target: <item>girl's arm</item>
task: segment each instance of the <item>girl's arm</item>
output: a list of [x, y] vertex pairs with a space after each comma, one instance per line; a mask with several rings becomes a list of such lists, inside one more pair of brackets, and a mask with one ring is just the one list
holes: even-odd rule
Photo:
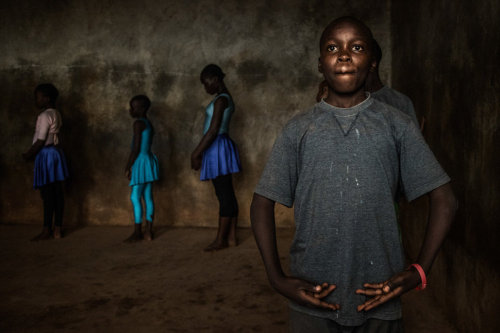
[[33, 144], [28, 151], [22, 154], [22, 155], [25, 160], [29, 160], [31, 159], [38, 154], [39, 151], [43, 148], [45, 144], [45, 140], [37, 139], [38, 140], [34, 143]]
[[341, 307], [337, 304], [332, 304], [321, 300], [335, 290], [336, 286], [332, 284], [324, 283], [319, 285], [315, 285], [307, 281], [293, 277], [287, 276], [283, 272], [278, 253], [276, 241], [276, 237], [275, 216], [274, 212], [275, 202], [267, 198], [254, 193], [253, 200], [251, 206], [251, 223], [255, 238], [262, 257], [269, 281], [275, 290], [284, 296], [300, 304], [308, 306], [333, 310], [337, 310]]
[[[423, 243], [417, 261], [427, 275], [449, 230], [457, 209], [458, 204], [449, 182], [433, 190], [429, 194], [430, 207], [429, 210], [429, 218]], [[374, 297], [368, 300], [363, 304], [358, 306], [358, 311], [367, 311], [376, 307], [412, 289], [421, 284], [420, 276], [417, 270], [413, 267], [397, 274], [385, 282], [379, 283], [368, 283], [364, 284], [364, 289], [358, 289], [356, 293]]]
[[38, 153], [44, 146], [49, 132], [50, 126], [50, 122], [46, 113], [41, 112], [37, 118], [36, 127], [40, 130], [37, 134], [37, 139], [32, 145], [28, 151], [22, 154], [22, 155], [25, 160], [29, 160], [35, 157]]
[[134, 123], [133, 127], [134, 135], [132, 149], [130, 153], [128, 161], [125, 170], [127, 176], [130, 180], [130, 176], [131, 168], [137, 157], [140, 151], [141, 143], [141, 137], [142, 131], [146, 128], [146, 124], [142, 121], [137, 119]]
[[192, 169], [196, 170], [200, 169], [201, 165], [202, 155], [205, 150], [211, 145], [217, 136], [222, 122], [223, 114], [224, 110], [228, 107], [229, 103], [227, 98], [218, 97], [214, 103], [214, 110], [209, 129], [204, 135], [200, 141], [198, 145], [191, 155], [191, 165]]

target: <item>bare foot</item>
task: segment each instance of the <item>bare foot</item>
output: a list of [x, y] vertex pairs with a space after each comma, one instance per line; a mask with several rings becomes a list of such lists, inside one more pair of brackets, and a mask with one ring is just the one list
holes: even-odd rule
[[62, 238], [62, 236], [61, 227], [57, 227], [57, 225], [54, 230], [54, 231], [53, 235], [54, 239], [58, 239]]
[[238, 243], [237, 232], [237, 217], [232, 217], [231, 219], [231, 223], [229, 227], [228, 240], [229, 247], [230, 246], [238, 246], [239, 242]]
[[204, 250], [206, 252], [218, 251], [224, 249], [228, 247], [228, 246], [227, 242], [222, 242], [214, 241], [214, 242], [207, 246]]
[[44, 227], [42, 230], [42, 232], [38, 235], [31, 239], [31, 241], [33, 241], [46, 240], [51, 238], [51, 233], [49, 228], [48, 227]]

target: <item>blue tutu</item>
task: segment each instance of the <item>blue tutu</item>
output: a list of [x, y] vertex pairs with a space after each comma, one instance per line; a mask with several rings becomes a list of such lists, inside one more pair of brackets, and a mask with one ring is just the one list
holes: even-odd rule
[[132, 186], [151, 182], [159, 180], [159, 165], [157, 157], [151, 153], [140, 153], [132, 166], [131, 171], [131, 180], [128, 186]]
[[219, 176], [240, 172], [241, 166], [238, 151], [235, 143], [231, 140], [227, 134], [219, 134], [211, 145], [203, 154], [200, 176], [200, 180], [208, 180], [217, 178]]
[[33, 187], [36, 189], [48, 184], [58, 181], [63, 181], [69, 177], [66, 159], [62, 150], [56, 146], [51, 145], [49, 146], [44, 146], [36, 156], [34, 167], [34, 183]]

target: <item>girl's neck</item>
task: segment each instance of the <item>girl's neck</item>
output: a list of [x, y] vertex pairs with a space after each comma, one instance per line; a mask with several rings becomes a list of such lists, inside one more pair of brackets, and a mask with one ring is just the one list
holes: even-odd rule
[[228, 91], [224, 83], [225, 82], [221, 82], [221, 83], [218, 88], [216, 94], [217, 95], [221, 95], [219, 94], [226, 93], [227, 95]]
[[343, 108], [348, 108], [353, 107], [361, 103], [366, 99], [366, 95], [364, 89], [361, 89], [356, 92], [352, 94], [341, 94], [329, 91], [328, 97], [324, 101], [333, 106]]
[[48, 105], [47, 105], [39, 109], [39, 113], [43, 113], [45, 111], [49, 109], [55, 109], [55, 106], [52, 104]]

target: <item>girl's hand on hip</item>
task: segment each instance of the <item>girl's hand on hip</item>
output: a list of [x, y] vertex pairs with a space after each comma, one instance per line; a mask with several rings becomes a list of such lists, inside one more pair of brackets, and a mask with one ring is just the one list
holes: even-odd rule
[[356, 290], [356, 294], [359, 294], [373, 297], [357, 307], [357, 311], [368, 311], [374, 308], [415, 288], [421, 283], [419, 274], [416, 270], [410, 269], [397, 274], [386, 281], [381, 283], [367, 283], [363, 284], [364, 289], [360, 289]]
[[282, 295], [299, 304], [310, 307], [327, 309], [332, 310], [337, 310], [341, 307], [337, 304], [332, 304], [322, 300], [325, 297], [335, 290], [336, 286], [332, 284], [324, 283], [316, 286], [304, 280], [292, 277], [283, 277], [273, 283], [273, 287]]

